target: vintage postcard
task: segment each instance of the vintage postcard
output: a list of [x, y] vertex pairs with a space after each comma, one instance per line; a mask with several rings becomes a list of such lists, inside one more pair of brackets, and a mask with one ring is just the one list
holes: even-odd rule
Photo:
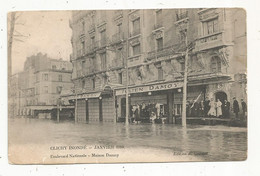
[[247, 44], [246, 11], [240, 8], [185, 8], [179, 9], [87, 10], [73, 11], [20, 11], [8, 13], [8, 155], [10, 164], [44, 164], [154, 162], [209, 161], [243, 161], [247, 159]]

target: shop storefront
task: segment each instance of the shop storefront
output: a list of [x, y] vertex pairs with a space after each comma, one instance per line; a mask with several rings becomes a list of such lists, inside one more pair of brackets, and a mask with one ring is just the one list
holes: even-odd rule
[[[181, 91], [183, 83], [181, 82], [168, 82], [170, 83], [165, 83], [145, 85], [133, 87], [129, 87], [128, 92], [129, 90], [129, 114], [131, 118], [137, 121], [149, 122], [153, 119], [163, 119], [167, 122], [172, 123], [173, 119], [173, 99], [175, 92]], [[125, 117], [125, 99], [126, 89], [120, 89], [115, 91], [116, 92], [117, 108], [117, 117], [118, 121], [124, 121]]]

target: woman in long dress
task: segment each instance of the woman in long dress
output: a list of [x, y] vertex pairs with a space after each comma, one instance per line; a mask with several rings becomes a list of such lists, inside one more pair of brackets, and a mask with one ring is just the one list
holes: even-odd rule
[[221, 117], [222, 115], [222, 102], [218, 99], [216, 103], [217, 115], [217, 117]]
[[211, 101], [209, 103], [210, 109], [208, 113], [208, 116], [211, 116], [216, 117], [216, 105], [213, 99], [211, 99]]

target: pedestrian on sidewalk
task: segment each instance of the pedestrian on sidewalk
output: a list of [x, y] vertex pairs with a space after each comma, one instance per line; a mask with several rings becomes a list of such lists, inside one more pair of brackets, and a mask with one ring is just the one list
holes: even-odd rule
[[233, 111], [235, 114], [235, 118], [238, 118], [239, 107], [238, 100], [237, 102], [236, 97], [234, 97], [233, 100]]

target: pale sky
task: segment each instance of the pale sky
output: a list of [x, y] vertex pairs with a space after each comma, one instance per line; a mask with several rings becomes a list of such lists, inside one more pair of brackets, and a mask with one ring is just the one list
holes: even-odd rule
[[[69, 60], [70, 55], [72, 51], [71, 43], [70, 41], [72, 32], [69, 26], [69, 20], [71, 16], [71, 11], [36, 11], [26, 12], [25, 10], [17, 21], [18, 25], [14, 26], [19, 33], [29, 37], [25, 38], [17, 38], [25, 40], [22, 42], [14, 41], [13, 45], [12, 58], [13, 58], [12, 69], [13, 74], [19, 72], [23, 70], [23, 65], [27, 57], [38, 53], [39, 52], [45, 53], [50, 57], [56, 59], [63, 58], [63, 60]], [[24, 23], [24, 25], [19, 25], [19, 23]]]

